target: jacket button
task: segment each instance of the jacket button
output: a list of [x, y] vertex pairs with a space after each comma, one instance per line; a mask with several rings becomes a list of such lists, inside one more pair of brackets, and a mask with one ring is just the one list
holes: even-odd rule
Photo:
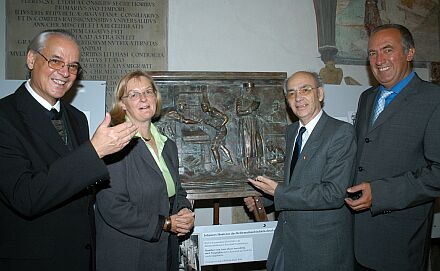
[[86, 244], [84, 248], [87, 250], [90, 250], [91, 249], [91, 245], [90, 244]]
[[365, 138], [365, 142], [368, 143], [370, 142], [370, 139], [369, 138]]
[[359, 166], [358, 169], [359, 173], [360, 172], [364, 170], [363, 167]]

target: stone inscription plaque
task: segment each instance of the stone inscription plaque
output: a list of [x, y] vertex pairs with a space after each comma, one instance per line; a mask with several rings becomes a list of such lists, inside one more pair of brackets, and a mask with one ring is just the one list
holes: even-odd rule
[[168, 0], [151, 0], [147, 1], [137, 0], [112, 1], [108, 0], [6, 0], [6, 79], [25, 79], [27, 74], [25, 63], [26, 49], [30, 41], [38, 32], [48, 29], [65, 29], [71, 31], [77, 38], [81, 46], [81, 64], [84, 69], [83, 80], [102, 80], [107, 81], [107, 107], [110, 106], [112, 93], [117, 82], [122, 76], [129, 72], [137, 69], [144, 70], [167, 70], [167, 30]]
[[176, 142], [179, 152], [180, 174], [183, 184], [192, 199], [221, 198], [254, 195], [255, 191], [247, 182], [247, 178], [263, 174], [277, 180], [282, 180], [285, 149], [285, 128], [287, 124], [286, 106], [283, 91], [283, 84], [287, 73], [265, 72], [150, 72], [159, 88], [162, 99], [162, 116], [154, 122], [162, 132]]

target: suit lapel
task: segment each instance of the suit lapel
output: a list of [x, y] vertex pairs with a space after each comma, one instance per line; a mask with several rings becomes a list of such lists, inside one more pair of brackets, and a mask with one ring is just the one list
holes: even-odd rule
[[88, 130], [83, 129], [85, 127], [80, 125], [77, 118], [74, 117], [74, 113], [72, 111], [71, 107], [67, 106], [62, 101], [61, 105], [65, 112], [67, 116], [68, 121], [67, 126], [71, 126], [69, 128], [69, 135], [71, 138], [72, 143], [75, 149], [78, 145], [89, 139], [89, 138]]
[[366, 101], [365, 106], [366, 106], [365, 115], [366, 113], [365, 118], [367, 120], [369, 120], [365, 123], [369, 126], [366, 128], [370, 127], [371, 119], [375, 101], [378, 93], [378, 87], [377, 87], [366, 97]]
[[138, 156], [140, 156], [142, 160], [160, 176], [161, 180], [165, 183], [165, 181], [162, 172], [156, 162], [153, 156], [144, 142], [139, 138], [134, 149], [134, 151], [138, 152]]
[[297, 172], [301, 172], [304, 167], [307, 167], [307, 165], [318, 149], [322, 141], [322, 138], [325, 133], [324, 128], [326, 124], [328, 119], [328, 115], [324, 111], [321, 117], [310, 135], [301, 152], [295, 167], [293, 176]]
[[[148, 165], [150, 167], [159, 175], [161, 179], [164, 184], [166, 183], [162, 172], [156, 162], [153, 156], [146, 145], [145, 144], [141, 139], [139, 139], [135, 146], [134, 151], [138, 152], [138, 156], [140, 156]], [[174, 184], [176, 184], [176, 180], [178, 179], [177, 172], [173, 170], [173, 164], [171, 158], [168, 156], [173, 154], [168, 153], [167, 148], [167, 144], [166, 142], [163, 150], [162, 155], [170, 173], [173, 179]]]
[[[176, 155], [178, 154], [174, 154], [169, 151], [168, 145], [165, 141], [165, 145], [162, 154], [169, 171], [173, 179], [174, 184], [176, 185], [176, 181], [177, 181], [179, 177], [178, 175], [178, 171], [174, 170], [171, 170], [178, 167], [178, 165], [173, 165], [173, 161], [171, 157], [172, 155]], [[176, 189], [177, 191], [177, 188]]]
[[64, 144], [58, 133], [51, 122], [47, 114], [46, 109], [42, 106], [31, 96], [23, 84], [16, 93], [17, 95], [17, 110], [21, 115], [25, 124], [31, 132], [37, 134], [42, 140], [46, 142], [48, 146], [61, 155], [68, 152], [68, 148]]
[[290, 182], [290, 169], [294, 146], [295, 138], [299, 126], [299, 122], [296, 122], [288, 127], [287, 131], [286, 146], [287, 156], [287, 160], [285, 166], [284, 179], [288, 182]]
[[417, 84], [419, 84], [420, 80], [416, 75], [402, 90], [399, 94], [395, 96], [391, 103], [387, 106], [385, 108], [381, 113], [370, 130], [371, 131], [379, 127], [395, 114], [401, 110], [408, 102], [408, 98], [412, 96], [417, 94], [418, 91]]

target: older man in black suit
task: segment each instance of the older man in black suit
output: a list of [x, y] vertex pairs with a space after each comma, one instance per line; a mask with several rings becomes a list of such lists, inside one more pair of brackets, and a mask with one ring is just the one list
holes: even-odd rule
[[79, 63], [80, 53], [79, 45], [71, 34], [60, 30], [40, 32], [28, 46], [26, 62], [32, 78], [20, 86], [16, 92], [0, 101], [0, 271], [87, 270], [92, 269], [93, 231], [92, 185], [100, 179], [108, 177], [107, 169], [101, 157], [120, 150], [129, 142], [136, 130], [135, 126], [128, 123], [115, 127], [108, 127], [110, 120], [108, 113], [90, 141], [87, 122], [84, 114], [69, 104], [64, 103], [61, 99], [72, 86], [81, 68]]

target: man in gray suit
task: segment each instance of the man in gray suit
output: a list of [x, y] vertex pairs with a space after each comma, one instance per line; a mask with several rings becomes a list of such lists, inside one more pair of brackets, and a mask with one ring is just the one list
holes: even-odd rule
[[434, 84], [423, 81], [413, 72], [411, 63], [415, 53], [414, 41], [409, 30], [400, 25], [383, 25], [372, 30], [368, 45], [368, 51], [371, 70], [380, 85], [367, 90], [360, 96], [357, 113], [356, 127], [358, 152], [356, 162], [355, 181], [356, 185], [348, 189], [349, 193], [362, 193], [358, 200], [345, 199], [349, 206], [356, 211], [354, 233], [355, 254], [357, 262], [356, 270], [385, 270], [389, 271], [426, 270], [427, 266], [434, 199], [440, 195], [440, 88]]
[[[285, 165], [285, 179], [284, 183], [278, 183], [263, 176], [257, 176], [255, 180], [249, 179], [250, 183], [270, 197], [272, 201], [265, 200], [265, 205], [272, 203], [279, 214], [277, 226], [275, 230], [267, 262], [267, 270], [335, 271], [339, 270], [344, 271], [353, 270], [352, 214], [344, 204], [344, 199], [346, 195], [346, 188], [352, 184], [353, 172], [353, 166], [356, 150], [354, 129], [350, 124], [335, 119], [327, 115], [322, 109], [324, 97], [324, 90], [319, 76], [315, 73], [301, 71], [294, 74], [286, 81], [286, 97], [290, 107], [299, 120], [287, 127], [286, 149], [287, 157]], [[252, 198], [246, 198], [245, 203], [251, 211], [255, 208], [255, 203]]]

